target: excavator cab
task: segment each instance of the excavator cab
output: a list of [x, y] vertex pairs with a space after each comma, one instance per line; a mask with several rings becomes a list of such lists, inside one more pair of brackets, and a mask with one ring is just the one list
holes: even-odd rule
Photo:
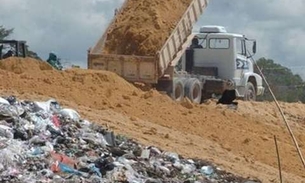
[[10, 40], [0, 40], [0, 60], [3, 59], [13, 56], [19, 57], [23, 57], [25, 58], [27, 56], [26, 41]]
[[62, 64], [61, 63], [61, 59], [57, 57], [57, 56], [54, 52], [50, 52], [52, 53], [49, 53], [49, 58], [47, 60], [48, 63], [54, 68], [58, 70], [62, 70], [63, 68]]

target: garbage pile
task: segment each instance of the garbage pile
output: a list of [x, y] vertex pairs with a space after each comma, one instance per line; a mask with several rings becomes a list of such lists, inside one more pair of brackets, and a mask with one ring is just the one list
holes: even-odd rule
[[87, 182], [102, 183], [119, 182], [146, 183], [179, 182], [192, 182], [196, 183], [205, 182], [245, 182], [250, 183], [255, 181], [248, 180], [223, 171], [207, 162], [200, 160], [185, 159], [177, 154], [172, 152], [165, 152], [153, 146], [145, 147], [126, 137], [120, 135], [116, 135], [107, 129], [83, 119], [80, 116], [75, 110], [61, 107], [59, 103], [53, 99], [42, 102], [25, 100], [19, 101], [13, 96], [7, 97], [0, 97], [0, 182]]

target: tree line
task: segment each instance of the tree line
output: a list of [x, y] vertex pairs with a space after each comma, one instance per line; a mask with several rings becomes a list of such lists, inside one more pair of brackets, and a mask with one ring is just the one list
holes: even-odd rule
[[[305, 103], [305, 83], [301, 77], [301, 76], [297, 74], [293, 74], [293, 73], [290, 69], [279, 64], [274, 62], [272, 59], [260, 58], [260, 59], [256, 61], [256, 63], [261, 69], [266, 79], [269, 84], [271, 89], [278, 100], [286, 102], [301, 102]], [[269, 101], [273, 100], [272, 96], [267, 87], [266, 83], [264, 83], [265, 89], [265, 94], [257, 99], [260, 100], [265, 100]], [[256, 67], [254, 72], [259, 73]]]

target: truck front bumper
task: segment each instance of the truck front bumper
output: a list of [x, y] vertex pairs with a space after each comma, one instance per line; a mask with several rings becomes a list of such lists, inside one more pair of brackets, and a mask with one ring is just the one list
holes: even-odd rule
[[262, 95], [264, 94], [265, 88], [262, 86], [257, 86], [257, 96]]

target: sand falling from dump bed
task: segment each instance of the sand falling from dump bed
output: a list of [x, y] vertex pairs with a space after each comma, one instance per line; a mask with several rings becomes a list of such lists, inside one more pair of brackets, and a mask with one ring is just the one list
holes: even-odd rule
[[107, 36], [107, 38], [103, 52], [110, 54], [137, 55], [146, 56], [154, 56], [159, 49], [161, 49], [166, 40], [169, 36], [192, 1], [193, 0], [141, 0], [128, 0], [127, 5], [118, 16], [114, 24], [112, 24]]

